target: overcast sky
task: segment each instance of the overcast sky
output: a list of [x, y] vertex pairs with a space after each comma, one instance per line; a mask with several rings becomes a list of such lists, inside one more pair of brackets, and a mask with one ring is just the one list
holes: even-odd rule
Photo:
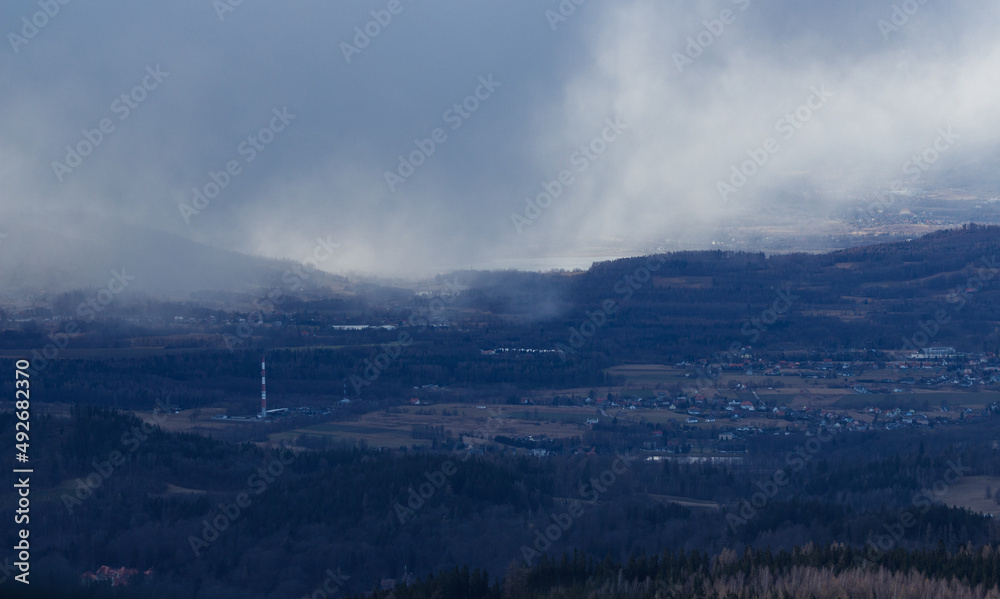
[[[313, 252], [319, 237], [339, 244], [324, 270], [395, 274], [474, 265], [521, 257], [598, 254], [654, 247], [663, 240], [710, 234], [720, 222], [754, 218], [785, 203], [819, 211], [901, 180], [909, 187], [926, 183], [906, 161], [937, 144], [927, 175], [974, 159], [994, 170], [1000, 118], [997, 108], [1000, 41], [995, 32], [1000, 5], [962, 0], [947, 2], [878, 2], [598, 0], [414, 0], [265, 2], [261, 0], [173, 0], [169, 2], [49, 0], [59, 13], [44, 15], [45, 2], [12, 0], [0, 4], [6, 46], [0, 49], [0, 236], [27, 227], [76, 238], [124, 225], [162, 231], [224, 249], [299, 261]], [[559, 197], [536, 210], [525, 205], [561, 177]], [[195, 188], [213, 193], [226, 182], [214, 199], [195, 201]], [[399, 166], [415, 152], [417, 167]], [[751, 177], [732, 177], [741, 164]], [[84, 152], [77, 163], [66, 147]]]

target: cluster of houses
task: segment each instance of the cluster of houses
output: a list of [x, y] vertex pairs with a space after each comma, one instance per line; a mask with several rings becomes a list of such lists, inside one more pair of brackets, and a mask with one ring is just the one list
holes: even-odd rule
[[683, 362], [677, 365], [691, 370], [690, 376], [696, 376], [707, 372], [720, 371], [751, 377], [797, 377], [816, 380], [847, 379], [859, 377], [874, 370], [897, 373], [895, 378], [884, 376], [858, 382], [854, 387], [857, 392], [883, 393], [908, 391], [907, 386], [929, 386], [950, 385], [964, 387], [1000, 384], [1000, 355], [992, 352], [961, 353], [950, 347], [926, 347], [915, 353], [908, 353], [897, 358], [880, 360], [871, 358], [872, 352], [857, 350], [858, 358], [845, 361], [831, 358], [809, 361], [776, 360], [761, 356], [755, 358], [749, 353], [741, 354], [731, 361], [717, 362], [703, 359], [694, 364]]
[[485, 356], [489, 356], [502, 355], [516, 353], [536, 354], [551, 353], [556, 353], [560, 350], [552, 349], [520, 348], [512, 348], [502, 347], [498, 348], [485, 350], [480, 350], [480, 355]]

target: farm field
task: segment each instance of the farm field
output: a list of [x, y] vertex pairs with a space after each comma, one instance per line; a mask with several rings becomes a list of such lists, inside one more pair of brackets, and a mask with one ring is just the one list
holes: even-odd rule
[[[295, 444], [301, 435], [392, 449], [429, 446], [432, 438], [447, 435], [474, 445], [496, 436], [562, 439], [582, 436], [589, 428], [588, 419], [606, 423], [616, 419], [621, 423], [648, 424], [657, 429], [693, 428], [721, 432], [739, 427], [752, 427], [800, 430], [809, 426], [805, 423], [769, 418], [762, 412], [740, 411], [739, 421], [717, 414], [710, 423], [707, 416], [697, 416], [698, 422], [689, 424], [687, 412], [661, 409], [611, 407], [596, 401], [588, 405], [548, 405], [553, 398], [593, 396], [597, 401], [609, 394], [650, 398], [679, 388], [691, 391], [691, 374], [687, 368], [661, 364], [628, 364], [607, 369], [607, 373], [624, 378], [623, 384], [610, 387], [557, 389], [524, 393], [522, 398], [534, 403], [511, 405], [490, 404], [487, 409], [478, 409], [475, 404], [451, 402], [401, 406], [362, 415], [355, 420], [324, 422], [269, 434], [267, 444]], [[872, 422], [875, 416], [861, 412], [867, 407], [912, 409], [933, 418], [959, 419], [963, 408], [982, 408], [1000, 400], [1000, 392], [909, 388], [903, 393], [863, 394], [850, 389], [853, 379], [808, 379], [795, 376], [765, 377], [726, 372], [719, 377], [717, 387], [699, 390], [707, 396], [721, 395], [731, 400], [763, 401], [770, 405], [786, 405], [794, 409], [828, 409], [864, 422]], [[260, 423], [223, 421], [212, 419], [226, 411], [222, 408], [206, 408], [167, 414], [134, 411], [138, 417], [172, 432], [212, 433], [231, 427], [255, 427]], [[885, 370], [869, 372], [870, 378], [892, 376], [894, 371]], [[736, 384], [756, 385], [756, 389], [733, 388]], [[435, 434], [424, 434], [427, 427], [433, 427]], [[943, 403], [951, 408], [946, 412], [940, 411]]]
[[150, 411], [131, 411], [135, 416], [150, 424], [155, 425], [168, 432], [186, 432], [190, 433], [205, 432], [227, 428], [238, 424], [213, 419], [213, 416], [225, 414], [226, 408], [201, 408], [193, 410], [185, 410], [178, 413], [154, 413]]
[[[440, 427], [456, 438], [461, 434], [464, 442], [475, 445], [483, 442], [483, 437], [503, 436], [560, 439], [582, 436], [589, 427], [585, 420], [595, 418], [602, 422], [610, 422], [614, 417], [623, 422], [646, 423], [657, 425], [684, 425], [688, 415], [667, 410], [621, 410], [613, 407], [603, 411], [592, 407], [570, 406], [490, 406], [488, 410], [481, 410], [467, 404], [455, 403], [403, 408], [366, 414], [354, 421], [322, 423], [269, 435], [270, 444], [293, 443], [302, 435], [324, 437], [340, 441], [363, 442], [372, 447], [396, 448], [428, 445], [430, 441], [414, 437], [413, 432], [418, 427]], [[721, 419], [713, 423], [702, 422], [690, 426], [705, 427], [710, 430], [743, 426], [799, 426], [782, 421], [750, 416], [735, 422]], [[489, 422], [492, 414], [498, 414], [494, 422]]]
[[[978, 513], [1000, 515], [1000, 508], [993, 494], [1000, 488], [1000, 477], [982, 476], [965, 476], [958, 480], [955, 484], [948, 487], [946, 493], [940, 498], [947, 506], [967, 508]], [[991, 489], [991, 499], [986, 498], [986, 487]]]
[[451, 403], [425, 406], [409, 406], [365, 414], [355, 421], [323, 423], [271, 435], [271, 443], [292, 442], [300, 435], [310, 435], [348, 441], [363, 441], [370, 446], [392, 448], [428, 445], [430, 441], [413, 437], [413, 431], [422, 427], [442, 427], [454, 437], [463, 436], [466, 443], [480, 443], [479, 437], [502, 435], [514, 437], [528, 437], [567, 438], [582, 435], [587, 417], [594, 417], [595, 409], [578, 407], [546, 407], [535, 416], [532, 406], [491, 406], [487, 409], [479, 409], [468, 404]]

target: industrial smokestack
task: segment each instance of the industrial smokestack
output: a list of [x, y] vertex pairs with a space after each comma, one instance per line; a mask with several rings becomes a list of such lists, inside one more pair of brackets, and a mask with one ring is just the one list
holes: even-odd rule
[[266, 418], [267, 413], [266, 402], [266, 390], [265, 367], [265, 358], [262, 354], [261, 365], [261, 380], [262, 384], [261, 399], [261, 409], [260, 418]]

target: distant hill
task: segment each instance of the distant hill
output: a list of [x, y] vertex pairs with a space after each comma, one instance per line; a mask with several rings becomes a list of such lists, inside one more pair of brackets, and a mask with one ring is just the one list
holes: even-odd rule
[[[55, 294], [75, 289], [106, 287], [115, 270], [135, 279], [129, 279], [128, 291], [176, 299], [188, 299], [192, 293], [200, 291], [224, 291], [249, 292], [266, 285], [282, 285], [282, 275], [295, 265], [291, 262], [267, 259], [216, 248], [165, 232], [138, 227], [113, 226], [96, 220], [74, 229], [72, 234], [57, 226], [6, 226], [7, 237], [0, 240], [0, 291]], [[339, 278], [315, 272], [306, 286], [327, 284]]]
[[924, 323], [936, 330], [927, 342], [957, 346], [967, 351], [994, 349], [1000, 344], [1000, 312], [1000, 227], [969, 225], [959, 229], [941, 231], [911, 240], [852, 248], [824, 254], [778, 254], [724, 251], [681, 252], [595, 263], [588, 271], [576, 274], [478, 273], [462, 299], [464, 307], [508, 316], [550, 321], [559, 337], [591, 320], [606, 322], [585, 348], [620, 360], [653, 359], [666, 355], [705, 356], [737, 342], [762, 348], [835, 350], [853, 348], [902, 349]]

